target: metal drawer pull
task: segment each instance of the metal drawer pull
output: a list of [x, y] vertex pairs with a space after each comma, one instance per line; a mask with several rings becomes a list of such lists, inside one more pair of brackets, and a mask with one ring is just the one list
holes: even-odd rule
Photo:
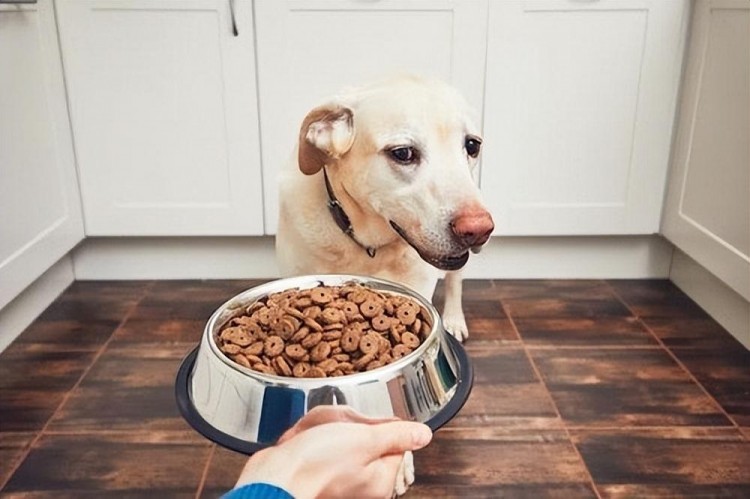
[[0, 4], [36, 4], [38, 0], [0, 0]]
[[228, 0], [232, 29], [233, 36], [238, 36], [238, 31], [235, 17], [235, 13], [234, 0]]

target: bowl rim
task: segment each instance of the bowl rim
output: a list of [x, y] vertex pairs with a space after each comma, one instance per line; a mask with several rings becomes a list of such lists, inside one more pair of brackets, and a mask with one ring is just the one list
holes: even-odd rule
[[[244, 375], [269, 385], [302, 388], [316, 388], [327, 385], [341, 386], [386, 377], [396, 376], [402, 369], [421, 357], [434, 344], [441, 341], [444, 331], [441, 318], [436, 309], [427, 299], [415, 291], [401, 284], [386, 279], [354, 274], [311, 274], [273, 280], [238, 293], [218, 307], [207, 321], [203, 335], [213, 354], [230, 368]], [[307, 289], [319, 286], [341, 286], [351, 282], [355, 282], [382, 292], [403, 295], [418, 301], [432, 317], [432, 327], [429, 334], [419, 347], [409, 354], [390, 364], [375, 369], [342, 376], [319, 378], [299, 378], [266, 374], [240, 365], [225, 355], [217, 345], [214, 330], [224, 325], [227, 321], [217, 324], [220, 319], [232, 309], [244, 308], [261, 298], [270, 294], [295, 288], [300, 289]]]

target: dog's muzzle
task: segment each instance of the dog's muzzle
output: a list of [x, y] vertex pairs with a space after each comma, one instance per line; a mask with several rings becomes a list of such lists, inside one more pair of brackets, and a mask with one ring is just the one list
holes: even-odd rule
[[469, 251], [466, 251], [459, 255], [455, 256], [437, 256], [431, 255], [425, 252], [410, 240], [405, 231], [393, 221], [389, 221], [393, 228], [401, 238], [408, 243], [411, 247], [415, 249], [421, 258], [428, 263], [441, 270], [450, 271], [459, 270], [468, 262], [469, 256]]

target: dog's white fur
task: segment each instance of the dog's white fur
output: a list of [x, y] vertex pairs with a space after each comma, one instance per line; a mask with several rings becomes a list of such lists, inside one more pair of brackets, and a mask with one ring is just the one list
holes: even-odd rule
[[[280, 177], [280, 212], [276, 249], [280, 269], [284, 275], [346, 273], [377, 276], [404, 284], [431, 299], [440, 272], [427, 262], [394, 231], [389, 222], [394, 221], [408, 234], [413, 243], [431, 256], [454, 256], [468, 249], [458, 245], [450, 230], [451, 219], [462, 209], [483, 209], [479, 191], [473, 178], [476, 160], [468, 156], [463, 146], [466, 135], [479, 136], [470, 108], [458, 92], [441, 82], [413, 77], [403, 77], [348, 91], [310, 112], [302, 127], [298, 149]], [[351, 221], [356, 239], [363, 244], [378, 249], [375, 258], [371, 258], [335, 224], [327, 207], [327, 196], [321, 171], [306, 175], [300, 171], [300, 150], [311, 147], [321, 153], [314, 161], [324, 162], [335, 193]], [[447, 273], [443, 319], [446, 329], [461, 341], [468, 333], [461, 303], [461, 274], [457, 271]], [[423, 153], [423, 161], [415, 166], [394, 165], [384, 153], [384, 148], [415, 143]], [[353, 123], [347, 124], [346, 116], [335, 116], [342, 109], [350, 109]], [[325, 120], [326, 113], [334, 113], [334, 120]]]
[[[431, 300], [440, 271], [427, 262], [395, 231], [390, 222], [398, 224], [424, 257], [437, 260], [462, 254], [469, 250], [452, 234], [451, 221], [463, 210], [485, 211], [473, 176], [477, 160], [469, 155], [464, 147], [466, 136], [480, 136], [469, 107], [456, 90], [441, 82], [413, 77], [402, 77], [346, 92], [310, 112], [301, 126], [298, 146], [280, 178], [280, 213], [276, 244], [278, 262], [283, 275], [344, 273], [376, 276], [404, 284]], [[460, 271], [450, 271], [445, 278], [444, 327], [459, 340], [467, 339], [468, 333], [461, 302], [462, 286]], [[322, 167], [326, 168], [334, 192], [350, 219], [357, 242], [377, 250], [374, 259], [336, 225], [328, 209]], [[388, 149], [410, 144], [422, 151], [419, 165], [401, 165], [388, 156]], [[413, 466], [408, 455], [395, 491], [401, 494], [413, 480]]]

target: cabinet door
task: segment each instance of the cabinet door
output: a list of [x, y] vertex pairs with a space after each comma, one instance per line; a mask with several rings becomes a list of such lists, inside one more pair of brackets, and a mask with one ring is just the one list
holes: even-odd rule
[[[252, 3], [226, 0], [62, 0], [57, 2], [60, 33], [81, 182], [87, 235], [251, 235], [263, 232], [254, 63]], [[233, 34], [233, 18], [239, 34]]]
[[750, 301], [750, 2], [743, 0], [715, 0], [696, 3], [680, 110], [680, 114], [664, 218], [663, 231], [667, 238], [746, 299]]
[[2, 83], [0, 90], [0, 309], [4, 306], [80, 241], [84, 238], [72, 143], [68, 119], [62, 70], [52, 0], [40, 0], [37, 4], [19, 5], [0, 5], [0, 72]]
[[277, 175], [281, 167], [291, 156], [302, 120], [309, 110], [345, 87], [371, 82], [406, 72], [438, 77], [455, 85], [479, 112], [482, 106], [486, 35], [486, 0], [386, 0], [378, 1], [346, 0], [256, 0], [259, 86], [266, 228], [270, 234], [276, 231], [278, 212], [278, 192]]
[[680, 0], [515, 0], [490, 3], [485, 120], [485, 144], [481, 182], [497, 224], [496, 233], [506, 235], [556, 235], [645, 234], [658, 232], [686, 27], [687, 2]]

